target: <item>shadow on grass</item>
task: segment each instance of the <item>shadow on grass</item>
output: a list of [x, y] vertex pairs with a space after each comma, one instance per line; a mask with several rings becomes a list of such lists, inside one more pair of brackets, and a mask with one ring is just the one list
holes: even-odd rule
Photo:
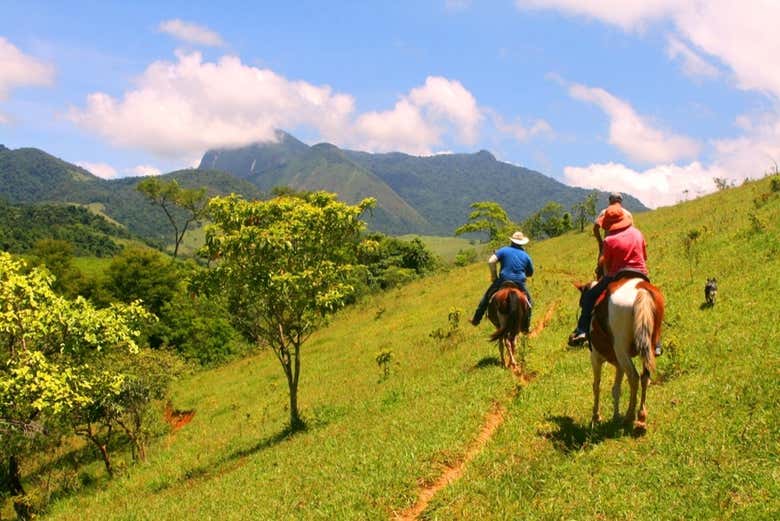
[[486, 356], [481, 359], [475, 364], [474, 369], [480, 369], [497, 366], [498, 367], [502, 367], [500, 359], [496, 356]]
[[303, 424], [294, 429], [287, 427], [278, 433], [260, 440], [256, 445], [236, 450], [208, 464], [186, 470], [178, 480], [161, 484], [154, 492], [159, 492], [172, 486], [176, 482], [180, 483], [195, 480], [204, 480], [219, 477], [238, 468], [244, 464], [246, 458], [267, 449], [271, 448], [284, 441], [296, 435], [304, 433], [309, 429]]
[[549, 432], [538, 431], [539, 435], [549, 440], [557, 450], [565, 454], [586, 450], [608, 439], [615, 439], [632, 434], [633, 429], [624, 428], [622, 418], [601, 422], [593, 428], [588, 425], [577, 424], [571, 416], [547, 416], [546, 420], [555, 423], [558, 427], [557, 431]]
[[713, 303], [704, 302], [700, 304], [699, 309], [702, 310], [709, 309], [714, 307], [714, 303]]

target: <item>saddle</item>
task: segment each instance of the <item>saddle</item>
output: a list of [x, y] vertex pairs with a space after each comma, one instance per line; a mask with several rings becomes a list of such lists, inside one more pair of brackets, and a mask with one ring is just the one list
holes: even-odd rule
[[[606, 359], [610, 364], [617, 365], [617, 361], [613, 346], [613, 338], [608, 326], [608, 306], [609, 296], [616, 291], [629, 280], [636, 278], [640, 278], [649, 283], [649, 278], [643, 273], [632, 270], [622, 270], [616, 274], [614, 279], [598, 297], [595, 304], [591, 322], [590, 339], [590, 348], [594, 349]], [[629, 354], [633, 357], [639, 353], [633, 342], [629, 350]]]

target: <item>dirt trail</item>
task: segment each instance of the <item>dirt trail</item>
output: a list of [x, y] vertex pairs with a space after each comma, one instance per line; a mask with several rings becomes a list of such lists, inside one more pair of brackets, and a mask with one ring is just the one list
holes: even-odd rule
[[529, 338], [534, 338], [538, 336], [546, 327], [552, 319], [561, 301], [554, 301], [550, 306], [544, 316], [541, 322], [529, 334]]
[[[447, 467], [441, 476], [432, 484], [423, 488], [420, 492], [417, 501], [413, 506], [401, 513], [394, 516], [394, 521], [416, 521], [425, 510], [432, 499], [438, 492], [458, 479], [463, 475], [465, 466], [470, 461], [481, 451], [504, 420], [506, 411], [502, 405], [496, 401], [487, 415], [479, 434], [469, 447], [463, 459], [451, 467]], [[537, 337], [551, 321], [561, 301], [556, 301], [551, 304], [540, 323], [531, 332], [527, 337], [532, 338]], [[513, 368], [513, 373], [523, 385], [528, 383], [535, 375], [526, 373], [522, 367]]]
[[410, 508], [393, 518], [397, 521], [415, 521], [426, 508], [433, 497], [442, 489], [462, 476], [466, 464], [476, 456], [490, 439], [504, 420], [505, 410], [500, 403], [494, 402], [491, 410], [486, 417], [481, 430], [479, 434], [468, 449], [462, 461], [451, 467], [446, 468], [444, 472], [433, 484], [426, 487], [420, 492], [417, 502]]

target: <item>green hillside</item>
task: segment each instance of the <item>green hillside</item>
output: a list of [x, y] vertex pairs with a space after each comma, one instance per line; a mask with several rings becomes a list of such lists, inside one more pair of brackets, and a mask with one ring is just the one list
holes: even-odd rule
[[130, 239], [128, 232], [123, 228], [84, 207], [68, 204], [10, 205], [0, 200], [0, 250], [16, 253], [26, 253], [33, 249], [37, 241], [44, 239], [54, 239], [71, 242], [75, 255], [88, 256], [109, 257], [119, 252], [121, 239]]
[[[170, 226], [163, 211], [153, 205], [134, 189], [141, 178], [133, 177], [110, 180], [104, 180], [93, 175], [86, 170], [34, 148], [24, 148], [13, 150], [0, 147], [0, 197], [12, 204], [74, 203], [86, 206], [123, 226], [132, 234], [159, 244], [173, 242]], [[254, 199], [262, 196], [261, 190], [248, 182], [221, 171], [186, 169], [163, 175], [160, 179], [175, 179], [185, 188], [196, 188], [205, 187], [210, 195], [240, 194], [247, 198]]]
[[[647, 239], [651, 277], [666, 294], [665, 352], [648, 393], [648, 432], [637, 438], [609, 422], [590, 430], [591, 372], [587, 349], [567, 349], [564, 339], [575, 324], [577, 294], [571, 283], [587, 279], [595, 261], [595, 242], [589, 234], [575, 234], [528, 245], [537, 270], [529, 285], [535, 301], [534, 332], [525, 355], [532, 379], [526, 384], [496, 365], [497, 349], [486, 341], [492, 327], [464, 324], [489, 281], [484, 263], [449, 271], [369, 299], [343, 311], [304, 346], [299, 397], [309, 429], [289, 438], [285, 434], [287, 387], [277, 361], [269, 352], [178, 381], [173, 398], [174, 407], [196, 411], [192, 423], [157, 440], [146, 463], [128, 467], [124, 475], [109, 482], [97, 463], [54, 502], [46, 519], [168, 519], [273, 520], [393, 519], [416, 503], [422, 489], [434, 483], [443, 472], [469, 456], [461, 477], [435, 494], [420, 519], [776, 519], [780, 517], [779, 428], [780, 327], [777, 298], [780, 293], [780, 196], [767, 178], [679, 205], [634, 216]], [[703, 282], [712, 275], [719, 279], [719, 301], [713, 308], [703, 307]], [[384, 378], [374, 358], [387, 350], [393, 354], [389, 377]], [[612, 370], [607, 368], [602, 387], [602, 408], [607, 414]], [[448, 336], [448, 312], [461, 309], [461, 326]], [[497, 428], [470, 452], [491, 414]]]

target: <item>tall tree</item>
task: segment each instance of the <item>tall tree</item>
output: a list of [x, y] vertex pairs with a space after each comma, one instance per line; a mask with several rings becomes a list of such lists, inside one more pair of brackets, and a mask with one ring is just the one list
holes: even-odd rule
[[248, 340], [261, 347], [270, 347], [276, 356], [286, 376], [289, 392], [290, 429], [294, 431], [304, 427], [299, 410], [297, 393], [301, 367], [301, 347], [327, 314], [339, 308], [354, 291], [353, 276], [363, 223], [360, 219], [361, 214], [375, 203], [373, 199], [366, 199], [354, 207], [337, 201], [333, 195], [321, 191], [294, 196], [284, 195], [265, 201], [246, 201], [236, 196], [213, 198], [209, 204], [209, 216], [213, 224], [207, 232], [203, 255], [217, 263], [196, 282], [196, 288], [225, 296], [232, 319]]
[[575, 204], [572, 208], [572, 213], [574, 217], [574, 221], [579, 228], [581, 233], [583, 232], [587, 223], [593, 221], [597, 215], [596, 208], [598, 197], [598, 192], [594, 190], [581, 201]]
[[536, 238], [555, 237], [564, 233], [571, 228], [571, 217], [561, 204], [554, 201], [549, 201], [544, 207], [527, 219], [524, 225], [530, 235]]
[[[178, 250], [189, 225], [202, 219], [205, 212], [207, 201], [205, 188], [195, 189], [186, 189], [181, 187], [175, 179], [166, 183], [155, 177], [147, 177], [138, 183], [136, 189], [144, 195], [155, 204], [161, 207], [168, 219], [174, 231], [174, 259], [178, 254]], [[183, 218], [176, 215], [175, 207], [183, 210]]]
[[470, 214], [466, 223], [455, 230], [455, 235], [460, 235], [473, 232], [487, 232], [490, 243], [499, 241], [505, 235], [511, 235], [511, 229], [515, 226], [506, 212], [500, 204], [492, 201], [473, 202], [470, 206], [473, 210]]

